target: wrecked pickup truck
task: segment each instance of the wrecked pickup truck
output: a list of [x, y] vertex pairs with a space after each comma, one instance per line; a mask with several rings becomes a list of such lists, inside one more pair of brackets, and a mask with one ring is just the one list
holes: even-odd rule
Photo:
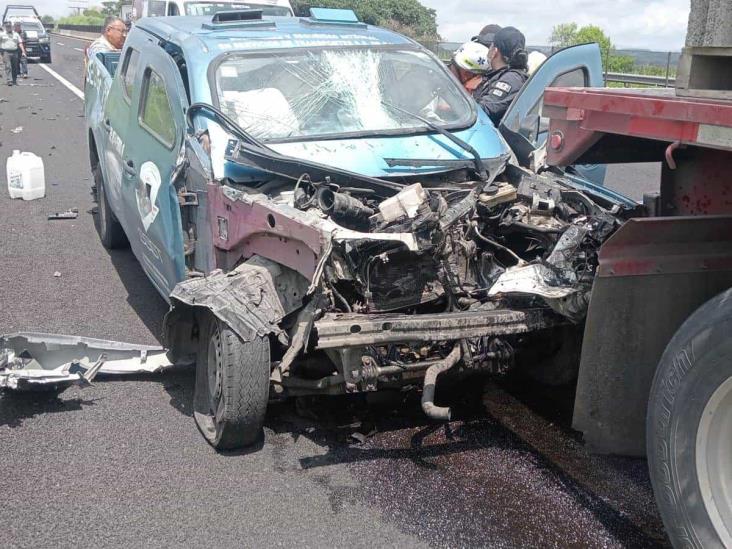
[[[175, 361], [196, 359], [195, 420], [208, 442], [220, 449], [251, 445], [260, 435], [268, 400], [291, 396], [361, 392], [423, 386], [423, 409], [432, 419], [450, 419], [450, 409], [434, 403], [436, 377], [450, 369], [453, 375], [482, 371], [499, 374], [523, 363], [548, 364], [578, 340], [597, 266], [597, 251], [636, 204], [568, 171], [537, 174], [536, 143], [547, 136], [540, 110], [543, 88], [557, 81], [590, 84], [602, 78], [597, 45], [578, 46], [557, 52], [533, 75], [498, 130], [436, 57], [405, 36], [359, 23], [352, 11], [313, 9], [309, 18], [265, 18], [257, 11], [227, 12], [208, 17], [142, 19], [134, 27], [121, 54], [100, 54], [89, 62], [85, 89], [90, 159], [98, 196], [100, 236], [107, 248], [130, 245], [149, 279], [171, 306], [165, 322], [166, 342]], [[574, 375], [566, 359], [542, 375], [559, 378]]]

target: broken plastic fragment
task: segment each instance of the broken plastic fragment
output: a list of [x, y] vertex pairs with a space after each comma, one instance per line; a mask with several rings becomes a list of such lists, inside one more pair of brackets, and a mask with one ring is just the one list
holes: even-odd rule
[[88, 385], [97, 374], [115, 374], [154, 373], [172, 366], [167, 356], [167, 350], [161, 347], [141, 346], [118, 342], [73, 336], [30, 333], [18, 333], [0, 337], [0, 388], [19, 391], [61, 391], [72, 385]]

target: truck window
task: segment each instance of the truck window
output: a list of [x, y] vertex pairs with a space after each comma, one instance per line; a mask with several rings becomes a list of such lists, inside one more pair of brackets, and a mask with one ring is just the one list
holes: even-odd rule
[[178, 6], [174, 3], [170, 2], [168, 6], [167, 13], [168, 16], [176, 16], [180, 15]]
[[136, 75], [139, 62], [139, 52], [129, 47], [125, 58], [122, 71], [123, 87], [124, 96], [128, 103], [131, 103], [132, 94], [134, 87], [135, 75]]
[[140, 124], [145, 130], [170, 150], [175, 144], [176, 131], [169, 100], [163, 79], [151, 69], [147, 68], [143, 83], [143, 93], [139, 118]]
[[167, 2], [163, 0], [150, 0], [148, 7], [148, 16], [153, 17], [163, 17], [167, 15]]

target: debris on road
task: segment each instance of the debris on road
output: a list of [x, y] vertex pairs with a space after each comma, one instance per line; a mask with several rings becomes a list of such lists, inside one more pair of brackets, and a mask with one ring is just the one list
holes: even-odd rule
[[22, 392], [43, 391], [62, 391], [73, 385], [87, 386], [99, 374], [123, 375], [128, 374], [155, 373], [174, 365], [167, 359], [167, 350], [161, 347], [134, 345], [120, 342], [65, 335], [55, 335], [36, 333], [17, 333], [0, 336], [0, 389], [4, 389]]
[[53, 276], [57, 278], [60, 278], [61, 277], [61, 273], [59, 271], [55, 271]]
[[19, 126], [11, 130], [11, 133], [16, 134], [23, 132], [23, 127], [21, 126]]
[[60, 212], [53, 213], [48, 215], [48, 220], [57, 220], [74, 219], [78, 219], [78, 212], [79, 212], [78, 208], [73, 208], [59, 213]]

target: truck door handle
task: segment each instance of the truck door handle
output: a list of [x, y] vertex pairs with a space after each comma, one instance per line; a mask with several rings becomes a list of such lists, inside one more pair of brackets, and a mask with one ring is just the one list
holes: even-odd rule
[[110, 132], [112, 128], [111, 129], [111, 124], [109, 119], [105, 119], [103, 122], [103, 125], [105, 129], [105, 131]]
[[134, 177], [137, 173], [136, 168], [135, 170], [134, 162], [131, 160], [127, 160], [124, 165], [124, 170], [125, 174], [131, 177]]

